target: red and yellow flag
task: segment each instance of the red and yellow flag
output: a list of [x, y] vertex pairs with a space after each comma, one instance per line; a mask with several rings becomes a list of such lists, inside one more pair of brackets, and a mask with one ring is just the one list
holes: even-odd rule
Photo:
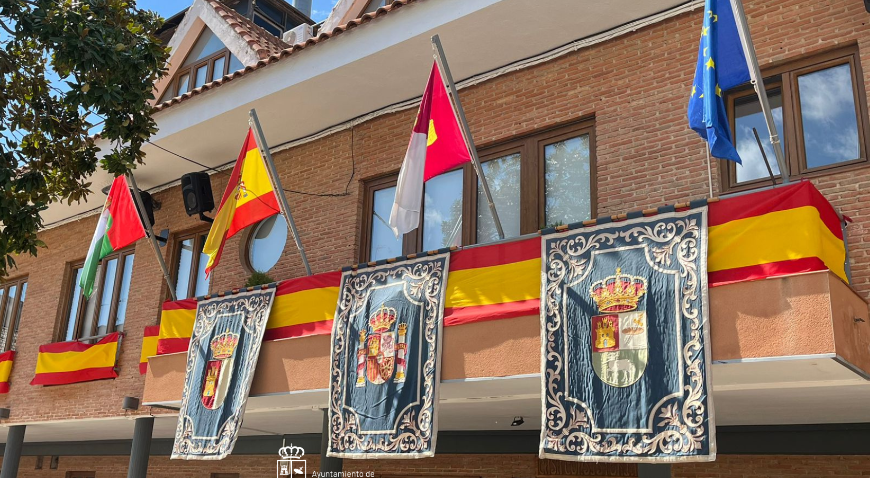
[[158, 344], [158, 337], [160, 328], [159, 324], [154, 326], [149, 326], [145, 327], [142, 345], [142, 349], [140, 355], [140, 365], [139, 363], [140, 374], [144, 374], [147, 373], [147, 366], [149, 357], [157, 355]]
[[278, 200], [269, 177], [264, 160], [257, 145], [253, 130], [249, 129], [245, 142], [235, 165], [215, 218], [203, 248], [203, 253], [209, 257], [205, 271], [207, 275], [216, 267], [219, 261], [225, 241], [241, 230], [264, 219], [281, 212]]
[[77, 341], [46, 344], [39, 347], [35, 377], [31, 380], [31, 385], [56, 385], [90, 381], [118, 377], [115, 367], [120, 337], [120, 333], [116, 332], [108, 335], [95, 344], [87, 344]]
[[391, 213], [389, 224], [397, 237], [418, 227], [423, 193], [423, 182], [472, 160], [436, 62], [434, 64], [423, 96], [404, 161], [398, 178], [395, 201]]
[[11, 350], [0, 354], [0, 394], [5, 394], [9, 392], [10, 385], [9, 384], [9, 380], [15, 355], [15, 351]]

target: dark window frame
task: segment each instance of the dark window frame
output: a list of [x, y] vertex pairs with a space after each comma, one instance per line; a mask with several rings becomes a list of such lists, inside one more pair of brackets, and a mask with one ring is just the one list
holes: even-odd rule
[[14, 322], [9, 324], [9, 329], [4, 343], [0, 343], [0, 353], [12, 350], [12, 345], [20, 324], [20, 307], [22, 306], [21, 297], [23, 286], [27, 284], [29, 277], [25, 275], [3, 281], [0, 285], [0, 329], [5, 321], [5, 314], [10, 313], [6, 310], [10, 298], [8, 292], [9, 288], [15, 286], [16, 288], [12, 306], [11, 317]]
[[[172, 240], [170, 271], [173, 287], [177, 285], [179, 275], [179, 261], [182, 248], [181, 245], [184, 240], [193, 239], [193, 250], [190, 270], [188, 271], [189, 277], [187, 296], [189, 298], [195, 297], [197, 273], [200, 259], [200, 254], [195, 251], [201, 250], [200, 243], [204, 244], [209, 231], [209, 227], [200, 227], [175, 234]], [[168, 284], [166, 286], [166, 298], [171, 301], [171, 295]]]
[[[780, 140], [784, 151], [790, 181], [821, 176], [870, 166], [870, 121], [858, 49], [855, 45], [814, 54], [765, 69], [761, 73], [765, 78], [765, 87], [768, 92], [779, 89], [782, 95], [783, 131]], [[828, 165], [812, 168], [807, 166], [798, 83], [799, 76], [846, 64], [850, 66], [858, 132], [859, 158]], [[744, 191], [770, 185], [770, 178], [766, 177], [737, 183], [736, 163], [723, 160], [718, 162], [721, 193], [730, 193]], [[733, 138], [736, 130], [735, 101], [756, 94], [750, 85], [744, 85], [726, 93], [726, 107]], [[761, 137], [767, 138], [767, 130], [758, 132]], [[773, 164], [777, 158], [769, 155], [768, 160]], [[781, 176], [776, 174], [776, 182], [781, 184]]]
[[[525, 134], [478, 148], [478, 154], [482, 164], [517, 152], [521, 155], [520, 190], [520, 235], [531, 234], [545, 227], [545, 158], [543, 153], [545, 145], [589, 134], [590, 190], [591, 218], [597, 217], [597, 162], [594, 118], [589, 117]], [[370, 261], [371, 235], [373, 216], [374, 192], [396, 186], [399, 172], [382, 175], [363, 181], [362, 212], [358, 254], [360, 262]], [[465, 245], [477, 244], [477, 216], [478, 210], [477, 197], [478, 191], [476, 174], [470, 162], [451, 170], [463, 169], [463, 197], [461, 243]], [[422, 218], [425, 214], [425, 201], [421, 201], [421, 226], [406, 234], [403, 240], [403, 255], [420, 252], [423, 242], [423, 227]]]
[[61, 305], [55, 339], [56, 343], [66, 341], [65, 333], [70, 319], [69, 315], [73, 300], [78, 301], [72, 341], [81, 341], [93, 339], [98, 326], [103, 288], [103, 283], [108, 262], [114, 259], [118, 260], [114, 281], [114, 286], [110, 306], [109, 320], [106, 326], [106, 335], [116, 331], [116, 322], [126, 257], [135, 254], [135, 247], [128, 247], [108, 255], [100, 262], [98, 276], [101, 280], [96, 284], [91, 299], [95, 300], [93, 322], [91, 326], [90, 336], [82, 337], [82, 329], [88, 301], [80, 290], [78, 297], [71, 297], [75, 287], [74, 283], [77, 269], [84, 267], [85, 259], [68, 263], [67, 270], [64, 295]]

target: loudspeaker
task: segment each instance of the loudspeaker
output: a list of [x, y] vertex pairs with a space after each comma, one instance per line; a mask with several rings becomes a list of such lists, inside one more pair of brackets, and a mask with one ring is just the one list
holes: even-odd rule
[[189, 216], [199, 214], [213, 210], [215, 205], [211, 187], [210, 178], [208, 174], [204, 172], [195, 172], [186, 174], [181, 177], [181, 184], [184, 204], [186, 212]]
[[[142, 200], [145, 212], [147, 216], [149, 223], [153, 226], [155, 222], [154, 215], [154, 202], [149, 192], [139, 190]], [[134, 195], [133, 188], [130, 189], [131, 195]], [[143, 222], [143, 227], [145, 226], [144, 219]], [[140, 213], [140, 221], [142, 219]]]
[[869, 12], [870, 12], [870, 0], [864, 0], [865, 9]]

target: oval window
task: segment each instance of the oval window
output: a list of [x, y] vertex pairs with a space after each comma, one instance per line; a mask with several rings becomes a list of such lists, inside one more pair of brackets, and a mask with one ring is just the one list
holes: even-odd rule
[[259, 272], [267, 272], [276, 265], [282, 254], [287, 241], [288, 229], [286, 221], [282, 215], [278, 214], [266, 219], [257, 224], [250, 239], [248, 257], [252, 269]]

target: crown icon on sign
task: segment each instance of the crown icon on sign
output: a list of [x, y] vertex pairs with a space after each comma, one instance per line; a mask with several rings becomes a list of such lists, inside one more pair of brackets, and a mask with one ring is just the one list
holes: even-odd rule
[[390, 329], [397, 319], [397, 313], [396, 309], [382, 305], [376, 314], [369, 319], [369, 324], [375, 333], [388, 331]]
[[636, 309], [639, 301], [646, 291], [647, 283], [644, 278], [621, 273], [621, 268], [617, 268], [615, 275], [609, 276], [602, 280], [593, 283], [590, 288], [590, 292], [600, 311], [605, 312], [623, 312]]
[[232, 356], [239, 342], [239, 334], [232, 333], [228, 330], [227, 331], [217, 336], [211, 341], [210, 346], [214, 358], [220, 360], [226, 359]]
[[279, 449], [279, 455], [284, 459], [300, 459], [305, 455], [305, 451], [302, 447], [291, 445], [289, 446], [284, 446]]

